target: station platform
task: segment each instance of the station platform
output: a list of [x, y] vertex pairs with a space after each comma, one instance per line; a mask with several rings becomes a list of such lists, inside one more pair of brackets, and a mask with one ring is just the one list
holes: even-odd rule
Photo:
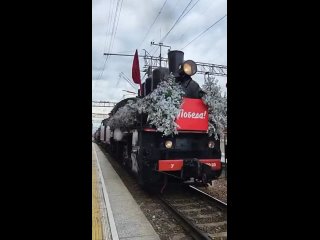
[[[104, 154], [96, 144], [92, 143], [93, 180], [99, 183], [93, 184], [92, 225], [92, 234], [93, 240], [107, 239], [114, 240], [120, 239], [125, 240], [161, 240], [157, 234], [122, 181], [113, 168]], [[95, 191], [101, 193], [102, 197], [94, 197]], [[94, 201], [95, 203], [95, 209], [94, 209]]]

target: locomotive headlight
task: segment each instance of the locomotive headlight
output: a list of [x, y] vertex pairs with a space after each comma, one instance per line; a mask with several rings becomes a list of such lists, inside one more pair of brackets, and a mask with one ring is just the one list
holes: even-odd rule
[[169, 149], [170, 148], [172, 148], [173, 144], [171, 140], [167, 140], [166, 142], [165, 140], [165, 147]]
[[208, 144], [209, 149], [210, 148], [214, 148], [215, 144], [214, 145], [214, 141], [209, 141]]
[[197, 66], [194, 61], [190, 60], [188, 60], [184, 62], [182, 66], [183, 72], [188, 75], [190, 76], [194, 75], [197, 71]]

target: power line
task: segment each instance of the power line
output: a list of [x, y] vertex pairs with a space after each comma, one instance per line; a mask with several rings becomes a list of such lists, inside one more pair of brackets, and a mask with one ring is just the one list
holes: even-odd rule
[[126, 75], [122, 72], [120, 74], [123, 78], [124, 79], [128, 82], [131, 86], [132, 87], [136, 90], [137, 90], [136, 87]]
[[182, 18], [184, 18], [193, 8], [200, 0], [198, 0], [188, 11], [188, 12], [183, 15]]
[[[109, 36], [109, 38], [110, 42], [112, 38], [111, 33], [112, 29], [111, 26], [113, 24], [111, 24], [113, 16], [113, 10], [114, 4], [115, 2], [111, 0], [110, 2], [108, 16], [107, 25], [106, 38], [104, 44], [104, 49], [103, 51], [105, 52], [107, 45], [107, 40]], [[105, 67], [108, 57], [104, 60], [104, 62], [101, 69], [97, 79], [98, 81], [101, 78], [103, 73], [105, 69]], [[116, 11], [115, 12], [116, 14]]]
[[227, 16], [227, 14], [225, 15], [209, 27], [204, 31], [201, 33], [187, 44], [187, 45], [180, 49], [182, 50], [188, 46], [190, 44], [201, 36], [205, 33], [216, 24], [221, 21], [221, 20]]
[[[191, 0], [187, 5], [176, 21], [169, 31], [167, 33], [160, 41], [159, 39], [159, 42], [163, 42], [169, 34], [178, 23], [188, 14], [191, 10], [199, 1], [199, 0], [196, 2], [195, 3], [188, 11], [188, 12], [185, 13], [185, 12], [193, 0]], [[156, 54], [159, 49], [154, 47], [150, 52], [153, 52], [151, 53], [152, 55]]]
[[159, 47], [158, 49], [155, 45], [150, 51], [150, 55], [154, 55], [159, 49]]
[[[117, 3], [115, 12], [115, 16], [114, 18], [112, 30], [111, 37], [109, 44], [108, 52], [109, 51], [112, 49], [114, 40], [116, 35], [118, 24], [121, 12], [123, 0], [118, 0]], [[119, 4], [121, 1], [120, 8], [120, 12], [119, 9]], [[106, 63], [108, 59], [108, 58], [107, 56]], [[119, 15], [118, 13], [119, 10]]]
[[[188, 11], [188, 12], [183, 15], [182, 18], [184, 18], [194, 7], [200, 0], [198, 0]], [[178, 40], [178, 42], [179, 42], [184, 34], [185, 33], [181, 34], [181, 35]]]
[[113, 20], [112, 28], [111, 37], [109, 44], [108, 51], [109, 51], [111, 47], [111, 43], [113, 42], [112, 40], [114, 36], [116, 23], [117, 21], [117, 15], [119, 7], [119, 4], [121, 0], [118, 0], [117, 3], [115, 10], [115, 14]]
[[186, 10], [189, 6], [193, 0], [191, 0], [180, 15], [174, 24], [171, 28], [166, 34], [160, 41], [161, 42], [163, 42], [173, 29], [179, 22], [182, 18], [182, 16], [185, 12]]
[[[113, 26], [113, 24], [110, 23], [115, 21], [112, 21], [113, 15], [113, 11], [114, 1], [110, 1], [110, 5], [108, 17], [107, 28], [107, 34], [104, 45], [104, 53], [108, 44], [107, 43], [108, 35], [109, 37], [109, 46], [112, 39], [111, 31], [113, 30], [113, 27], [111, 27], [111, 25]], [[100, 80], [104, 72], [106, 64], [108, 57], [108, 56], [104, 59], [103, 65], [99, 74], [97, 80]], [[116, 12], [116, 7], [115, 9], [115, 14]]]
[[[182, 14], [184, 13], [192, 1], [193, 0], [191, 0], [184, 10], [183, 11], [174, 25], [169, 31], [166, 35], [167, 35], [168, 35], [173, 28], [190, 12], [200, 0], [196, 1], [188, 11], [183, 15]], [[153, 47], [150, 51], [152, 55], [155, 55], [159, 50], [159, 48]], [[165, 40], [164, 39], [168, 36], [166, 36], [162, 39], [158, 41], [160, 42]], [[178, 41], [180, 41], [183, 35], [181, 35]], [[177, 4], [179, 2], [178, 0]], [[179, 19], [180, 17], [180, 21]], [[181, 16], [182, 15], [182, 18]]]
[[139, 46], [138, 49], [140, 48], [142, 44], [145, 40], [145, 39], [148, 35], [151, 29], [155, 23], [162, 11], [167, 1], [168, 0], [165, 0], [165, 1], [162, 6], [158, 14], [149, 28], [147, 32]]
[[99, 75], [98, 76], [97, 80], [101, 80], [100, 79], [102, 76], [105, 69], [106, 61], [107, 63], [108, 55], [105, 59], [102, 70], [101, 71]]
[[109, 32], [112, 30], [110, 29], [112, 28], [108, 27], [112, 25], [108, 23], [111, 23], [112, 16], [113, 12], [112, 14], [113, 10], [112, 12], [113, 6], [113, 1], [110, 1], [110, 5], [108, 13], [107, 29], [106, 34], [106, 38], [104, 44], [104, 52], [106, 51], [107, 41], [109, 34]]
[[[123, 0], [118, 0], [117, 3], [115, 10], [115, 13], [112, 26], [112, 30], [109, 45], [108, 50], [109, 52], [112, 48], [113, 44], [116, 34], [118, 25], [121, 12]], [[105, 69], [106, 64], [109, 58], [109, 56], [107, 56], [104, 62], [102, 71], [101, 72], [99, 76], [98, 77], [98, 81], [102, 77]]]
[[119, 12], [118, 16], [115, 30], [114, 37], [112, 41], [111, 49], [109, 51], [112, 49], [113, 45], [117, 30], [118, 26], [121, 13], [122, 8], [123, 0], [121, 0], [121, 3]]

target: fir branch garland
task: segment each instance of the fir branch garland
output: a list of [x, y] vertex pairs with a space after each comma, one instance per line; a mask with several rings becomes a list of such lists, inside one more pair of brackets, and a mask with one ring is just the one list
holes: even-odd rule
[[203, 90], [206, 94], [201, 98], [208, 107], [209, 126], [208, 131], [210, 137], [213, 133], [217, 139], [217, 135], [222, 133], [225, 128], [226, 130], [227, 126], [227, 97], [222, 95], [221, 87], [217, 84], [218, 80], [214, 78], [209, 77], [209, 78], [205, 80], [204, 84], [202, 87]]

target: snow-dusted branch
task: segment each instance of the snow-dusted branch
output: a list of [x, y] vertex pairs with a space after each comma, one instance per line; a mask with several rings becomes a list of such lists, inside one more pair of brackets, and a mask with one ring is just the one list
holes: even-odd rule
[[[111, 129], [122, 128], [120, 129], [133, 127], [137, 122], [137, 113], [143, 113], [148, 115], [147, 122], [157, 128], [157, 131], [162, 132], [166, 136], [173, 134], [178, 134], [177, 127], [175, 120], [179, 113], [184, 94], [180, 84], [176, 83], [173, 76], [169, 75], [163, 82], [162, 80], [155, 90], [144, 98], [138, 98], [134, 101], [129, 100], [126, 105], [118, 109], [118, 111], [112, 116], [110, 118], [107, 124], [109, 125]], [[205, 82], [202, 88], [206, 94], [201, 98], [208, 107], [209, 125], [208, 131], [209, 135], [215, 134], [216, 136], [227, 127], [227, 97], [222, 96], [221, 87], [217, 84], [217, 80], [213, 78], [209, 78]]]
[[206, 93], [202, 98], [204, 102], [208, 107], [209, 117], [209, 127], [208, 131], [209, 135], [215, 134], [215, 137], [217, 137], [217, 134], [221, 134], [223, 130], [227, 128], [227, 97], [222, 95], [221, 87], [216, 83], [219, 81], [214, 78], [209, 77], [209, 78], [205, 80], [204, 84], [202, 87], [203, 91]]

